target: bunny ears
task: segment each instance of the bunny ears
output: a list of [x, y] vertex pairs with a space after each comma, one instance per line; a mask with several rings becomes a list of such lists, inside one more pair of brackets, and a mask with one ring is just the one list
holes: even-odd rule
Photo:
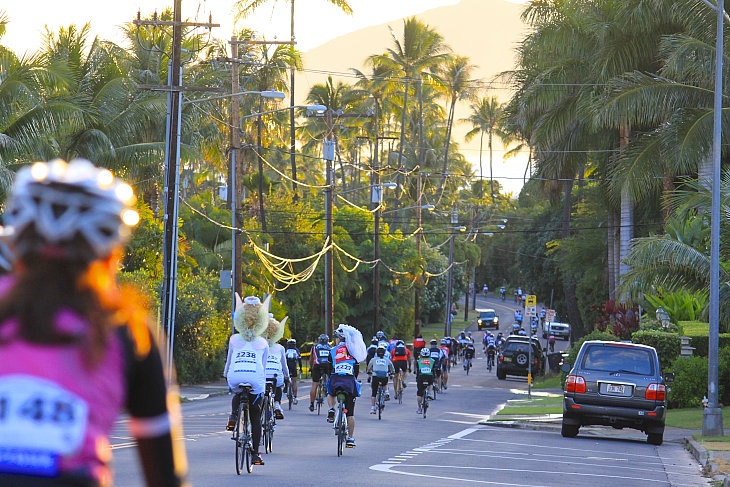
[[236, 307], [233, 318], [235, 328], [244, 339], [248, 341], [252, 341], [257, 337], [262, 337], [272, 343], [276, 342], [282, 338], [287, 318], [280, 322], [274, 319], [269, 310], [271, 295], [267, 296], [263, 303], [257, 296], [249, 296], [241, 300], [240, 296], [236, 293]]

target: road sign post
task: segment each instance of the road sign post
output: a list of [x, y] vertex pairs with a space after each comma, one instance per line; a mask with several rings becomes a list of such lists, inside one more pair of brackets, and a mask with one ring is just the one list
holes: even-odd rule
[[529, 364], [528, 365], [528, 375], [527, 379], [528, 385], [528, 399], [531, 399], [532, 373], [533, 352], [532, 345], [532, 335], [533, 337], [532, 328], [533, 318], [537, 316], [536, 309], [536, 304], [537, 300], [535, 295], [530, 295], [525, 296], [525, 317], [530, 324], [528, 355]]

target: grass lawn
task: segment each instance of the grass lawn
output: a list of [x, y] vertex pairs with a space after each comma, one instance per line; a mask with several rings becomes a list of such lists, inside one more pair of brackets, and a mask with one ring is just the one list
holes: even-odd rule
[[[667, 411], [666, 425], [669, 426], [688, 429], [702, 429], [703, 415], [703, 408], [685, 408], [683, 409], [671, 409]], [[724, 426], [725, 425], [730, 424], [730, 407], [722, 408]]]
[[508, 401], [508, 405], [496, 414], [499, 415], [533, 415], [562, 414], [562, 396], [557, 396], [543, 397], [541, 396], [530, 399], [518, 399]]

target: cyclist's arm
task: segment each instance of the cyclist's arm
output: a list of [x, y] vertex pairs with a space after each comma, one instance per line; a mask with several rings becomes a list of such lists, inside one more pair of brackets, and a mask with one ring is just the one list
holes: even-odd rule
[[[176, 395], [167, 390], [167, 383], [161, 356], [151, 334], [147, 329], [149, 341], [151, 345], [149, 351], [143, 356], [133, 351], [127, 354], [127, 376], [126, 407], [131, 417], [129, 428], [136, 440], [145, 481], [148, 486], [176, 487], [186, 485], [187, 464], [181, 432], [181, 416]], [[133, 340], [127, 335], [126, 339]]]
[[230, 338], [229, 340], [229, 344], [227, 353], [227, 357], [224, 369], [223, 376], [227, 378], [227, 373], [231, 363], [233, 351], [233, 348], [230, 343]]
[[391, 377], [392, 376], [395, 374], [395, 368], [393, 363], [389, 359], [388, 364], [388, 373]]
[[280, 361], [284, 375], [284, 379], [287, 383], [290, 379], [290, 377], [289, 368], [287, 362], [286, 357], [284, 353], [280, 353]]

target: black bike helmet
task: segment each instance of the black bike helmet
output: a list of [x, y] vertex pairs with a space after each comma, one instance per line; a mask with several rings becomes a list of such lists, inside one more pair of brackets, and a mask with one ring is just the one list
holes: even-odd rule
[[329, 336], [326, 334], [321, 334], [318, 340], [320, 344], [327, 344], [329, 341]]

